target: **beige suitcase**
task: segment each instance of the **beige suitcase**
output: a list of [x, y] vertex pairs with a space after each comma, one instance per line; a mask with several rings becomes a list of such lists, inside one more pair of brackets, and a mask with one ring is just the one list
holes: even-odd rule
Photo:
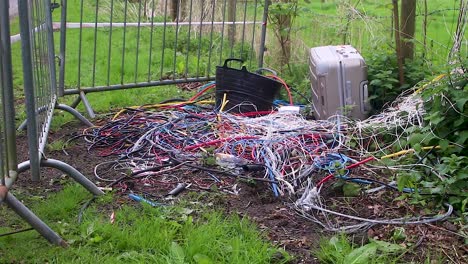
[[310, 49], [310, 64], [309, 62], [314, 116], [318, 119], [326, 119], [331, 116], [338, 114], [361, 120], [366, 118], [369, 110], [369, 105], [367, 101], [368, 96], [367, 81], [367, 67], [363, 58], [356, 49], [349, 45], [343, 45], [339, 46], [329, 46], [315, 47]]

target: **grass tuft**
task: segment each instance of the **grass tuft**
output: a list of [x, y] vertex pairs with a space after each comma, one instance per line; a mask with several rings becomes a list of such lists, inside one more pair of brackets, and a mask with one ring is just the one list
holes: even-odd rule
[[255, 225], [246, 219], [235, 216], [225, 216], [221, 213], [205, 209], [203, 214], [197, 217], [192, 216], [193, 209], [177, 206], [154, 208], [146, 205], [138, 206], [124, 205], [115, 211], [115, 223], [109, 221], [111, 194], [98, 199], [83, 212], [82, 222], [78, 223], [77, 216], [85, 202], [92, 197], [79, 185], [68, 185], [62, 191], [32, 206], [33, 210], [68, 241], [71, 247], [64, 249], [50, 245], [34, 231], [4, 237], [0, 237], [2, 247], [0, 258], [7, 263], [13, 262], [32, 263], [38, 262], [59, 263], [190, 263], [287, 263], [291, 258], [287, 253], [271, 245], [257, 229]]

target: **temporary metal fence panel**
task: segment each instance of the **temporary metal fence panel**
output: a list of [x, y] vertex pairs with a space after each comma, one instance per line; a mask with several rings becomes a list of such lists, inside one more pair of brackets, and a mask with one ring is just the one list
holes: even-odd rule
[[56, 94], [53, 43], [49, 0], [19, 0], [21, 35], [25, 93], [28, 125], [28, 147], [31, 160], [18, 164], [17, 160], [14, 104], [12, 58], [10, 42], [9, 7], [9, 1], [0, 1], [0, 136], [0, 204], [5, 203], [18, 215], [22, 218], [51, 243], [65, 246], [66, 242], [31, 211], [9, 191], [16, 179], [18, 174], [30, 169], [34, 180], [39, 180], [40, 166], [52, 167], [63, 171], [95, 195], [103, 194], [93, 183], [72, 167], [60, 161], [51, 159], [41, 159], [41, 154], [44, 149], [53, 110], [56, 106]]
[[16, 141], [16, 135], [14, 117], [14, 103], [12, 73], [12, 65], [10, 41], [9, 8], [9, 1], [0, 1], [0, 104], [1, 102], [0, 111], [0, 204], [4, 203], [9, 206], [12, 210], [52, 243], [64, 245], [64, 241], [52, 230], [9, 191], [13, 184], [21, 167], [17, 164]]
[[25, 96], [28, 126], [28, 141], [30, 154], [31, 172], [33, 180], [39, 180], [39, 170], [41, 157], [44, 150], [53, 112], [57, 98], [56, 91], [53, 32], [51, 16], [51, 5], [50, 0], [19, 0], [20, 28], [21, 33]]
[[16, 135], [15, 126], [13, 89], [12, 74], [12, 67], [10, 47], [10, 36], [8, 8], [8, 4], [1, 0], [0, 7], [0, 79], [0, 86], [1, 90], [0, 95], [0, 100], [1, 104], [0, 109], [0, 185], [7, 186], [11, 185], [16, 177], [17, 171]]
[[66, 1], [62, 0], [62, 7], [60, 53], [61, 62], [59, 84], [60, 94], [77, 94], [81, 92], [89, 92], [153, 86], [198, 81], [214, 80], [216, 66], [221, 65], [226, 58], [242, 58], [249, 67], [256, 68], [262, 65], [265, 39], [267, 0], [142, 0], [136, 1], [114, 0], [79, 0], [79, 7], [67, 5]]

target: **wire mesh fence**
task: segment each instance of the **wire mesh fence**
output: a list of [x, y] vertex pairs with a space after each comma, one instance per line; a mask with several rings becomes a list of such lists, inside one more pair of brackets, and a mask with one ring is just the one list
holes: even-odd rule
[[[16, 134], [15, 127], [13, 88], [11, 61], [10, 34], [9, 23], [8, 4], [3, 1], [0, 4], [0, 9], [2, 13], [0, 15], [0, 88], [0, 100], [1, 104], [0, 109], [0, 185], [9, 187], [16, 178], [17, 170]], [[0, 202], [3, 196], [0, 193]]]
[[34, 180], [39, 180], [39, 171], [41, 156], [45, 147], [54, 108], [57, 101], [53, 33], [51, 15], [50, 9], [51, 5], [50, 0], [20, 0], [19, 3], [21, 40], [23, 45], [22, 52], [24, 79], [24, 83], [26, 107], [28, 118], [27, 122], [28, 128], [28, 141], [30, 149], [31, 172]]
[[0, 1], [0, 97], [1, 104], [0, 109], [0, 204], [4, 203], [15, 213], [27, 222], [30, 226], [38, 231], [43, 236], [52, 243], [65, 246], [65, 242], [51, 229], [10, 192], [11, 187], [16, 179], [19, 172], [27, 167], [17, 164], [16, 141], [16, 134], [14, 118], [14, 114], [13, 78], [11, 58], [12, 54], [10, 44], [9, 5], [9, 1]]
[[243, 59], [249, 67], [258, 67], [263, 61], [264, 38], [266, 30], [265, 0], [240, 1], [232, 0], [181, 0], [177, 1], [161, 0], [122, 1], [118, 0], [76, 1], [74, 6], [62, 2], [61, 41], [60, 56], [62, 61], [59, 82], [60, 89], [64, 89], [63, 94], [75, 94], [81, 92], [99, 91], [138, 87], [143, 87], [194, 81], [205, 81], [214, 79], [216, 66], [221, 64], [224, 59], [233, 57]]

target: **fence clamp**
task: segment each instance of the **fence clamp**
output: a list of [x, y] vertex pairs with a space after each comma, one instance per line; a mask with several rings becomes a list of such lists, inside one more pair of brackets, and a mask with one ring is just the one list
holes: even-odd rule
[[0, 202], [5, 200], [6, 197], [8, 192], [8, 188], [6, 186], [2, 185], [0, 185]]
[[56, 9], [60, 7], [60, 4], [54, 1], [54, 2], [50, 4], [50, 8], [51, 12], [53, 12], [55, 8]]
[[62, 64], [62, 57], [58, 55], [56, 55], [55, 58], [58, 64], [58, 66], [61, 66]]

